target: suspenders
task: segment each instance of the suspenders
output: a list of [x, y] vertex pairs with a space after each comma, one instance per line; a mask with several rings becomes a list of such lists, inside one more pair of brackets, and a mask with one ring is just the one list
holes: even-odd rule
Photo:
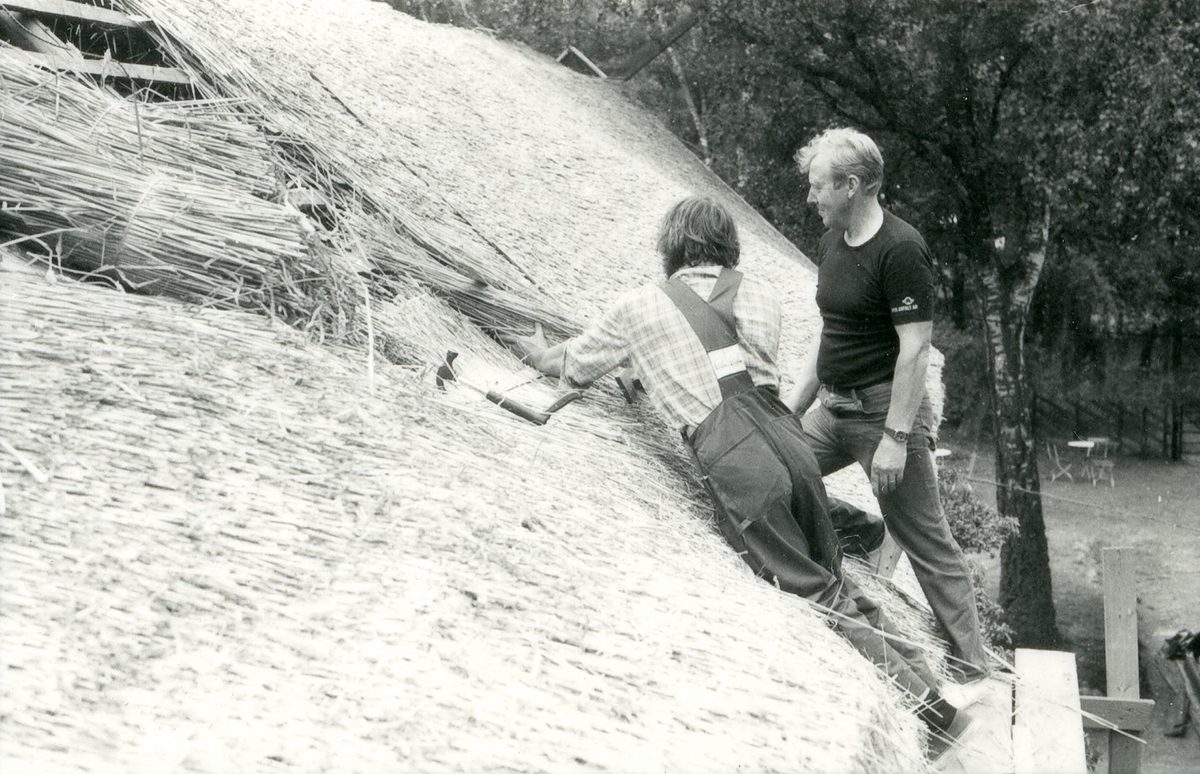
[[735, 322], [732, 309], [743, 275], [735, 270], [726, 268], [721, 271], [711, 297], [707, 302], [685, 283], [678, 279], [665, 281], [660, 287], [682, 312], [708, 354], [718, 380], [723, 400], [744, 391], [754, 389], [754, 384], [745, 366], [743, 354], [737, 339]]

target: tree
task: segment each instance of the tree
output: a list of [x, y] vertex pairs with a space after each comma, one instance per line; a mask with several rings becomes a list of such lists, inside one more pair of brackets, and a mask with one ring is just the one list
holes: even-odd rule
[[960, 325], [974, 319], [987, 363], [999, 511], [1019, 521], [1020, 533], [1002, 548], [1001, 600], [1019, 644], [1048, 645], [1058, 641], [1042, 510], [1025, 345], [1032, 332], [1055, 347], [1055, 330], [1091, 331], [1117, 318], [1159, 326], [1168, 340], [1179, 342], [1181, 329], [1200, 330], [1200, 152], [1200, 25], [1194, 0], [835, 0], [804, 4], [775, 0], [390, 0], [422, 11], [469, 9], [475, 20], [552, 54], [571, 41], [598, 61], [618, 59], [689, 7], [702, 10], [704, 22], [629, 85], [708, 164], [789, 237], [801, 245], [813, 243], [820, 231], [790, 157], [795, 148], [830, 123], [856, 126], [876, 137], [887, 160], [886, 201], [925, 234], [948, 285], [953, 319]]
[[[1064, 176], [1056, 195], [1063, 216], [1057, 236], [1057, 259], [1035, 298], [1033, 327], [1040, 347], [1054, 354], [1046, 358], [1077, 379], [1081, 370], [1108, 395], [1157, 406], [1195, 394], [1199, 375], [1182, 373], [1182, 338], [1200, 333], [1200, 50], [1200, 10], [1195, 3], [1166, 0], [1143, 0], [1096, 9], [1085, 23], [1061, 31], [1062, 45], [1056, 48], [1059, 90], [1050, 96], [1059, 104], [1078, 104], [1075, 123], [1062, 146], [1076, 174]], [[1123, 362], [1110, 351], [1113, 343], [1130, 334], [1143, 334], [1141, 351], [1127, 354]], [[1102, 33], [1120, 29], [1120, 36]]]
[[991, 409], [996, 447], [997, 502], [1001, 515], [1017, 519], [1021, 533], [1002, 548], [1001, 602], [1021, 645], [1049, 645], [1058, 642], [1023, 349], [1027, 313], [1047, 255], [1052, 208], [1046, 170], [1031, 151], [1049, 120], [1045, 102], [1026, 79], [1029, 60], [1053, 38], [1053, 10], [1037, 0], [996, 0], [986, 3], [963, 0], [866, 0], [817, 4], [714, 2], [712, 22], [769, 60], [782, 76], [801, 81], [823, 100], [827, 115], [835, 122], [857, 126], [880, 141], [890, 165], [885, 197], [923, 227], [940, 252], [960, 256], [980, 308], [981, 334], [988, 354]]
[[[1061, 0], [846, 0], [816, 4], [712, 0], [710, 25], [744, 44], [747, 57], [759, 60], [757, 72], [774, 71], [774, 94], [789, 95], [798, 81], [823, 100], [823, 120], [857, 126], [881, 141], [890, 167], [886, 194], [895, 208], [921, 226], [943, 266], [959, 284], [952, 296], [961, 319], [973, 300], [986, 357], [996, 456], [997, 502], [1002, 515], [1017, 518], [1021, 531], [1002, 548], [1001, 603], [1021, 645], [1051, 645], [1058, 641], [1040, 493], [1025, 342], [1040, 280], [1052, 262], [1090, 267], [1083, 281], [1100, 287], [1084, 328], [1115, 316], [1150, 318], [1179, 340], [1182, 326], [1196, 330], [1200, 282], [1198, 192], [1200, 188], [1200, 9], [1185, 0], [1080, 3]], [[775, 98], [776, 115], [788, 116], [796, 126], [812, 126], [816, 113], [791, 111], [801, 101]], [[1043, 294], [1042, 309], [1063, 304]], [[1168, 361], [1177, 369], [1179, 346]], [[758, 93], [773, 92], [760, 80]]]

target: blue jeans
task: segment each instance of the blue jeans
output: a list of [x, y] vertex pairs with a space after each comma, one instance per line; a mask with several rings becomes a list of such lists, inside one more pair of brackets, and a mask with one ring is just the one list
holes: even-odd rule
[[[989, 672], [978, 618], [971, 576], [964, 554], [952, 536], [941, 505], [932, 450], [932, 410], [926, 396], [923, 400], [908, 441], [907, 458], [902, 483], [892, 492], [878, 498], [886, 529], [908, 556], [917, 579], [951, 646], [952, 669], [969, 679]], [[881, 438], [891, 396], [891, 381], [870, 387], [836, 392], [822, 385], [818, 396], [819, 406], [800, 420], [807, 440], [824, 476], [856, 462], [870, 475], [873, 456]], [[839, 529], [854, 525], [834, 524]]]

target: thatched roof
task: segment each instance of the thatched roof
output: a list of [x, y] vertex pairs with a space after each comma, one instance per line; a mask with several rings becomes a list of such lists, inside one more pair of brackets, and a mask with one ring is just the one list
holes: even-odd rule
[[[921, 771], [920, 729], [898, 692], [801, 602], [753, 578], [716, 533], [677, 446], [605, 385], [536, 428], [463, 390], [438, 391], [430, 368], [452, 347], [472, 374], [538, 403], [557, 394], [480, 332], [544, 318], [569, 333], [629, 285], [654, 277], [653, 228], [667, 205], [689, 192], [716, 195], [738, 213], [746, 267], [785, 290], [785, 366], [794, 363], [815, 323], [812, 266], [620, 91], [487, 35], [425, 25], [376, 3], [154, 0], [126, 5], [149, 18], [201, 85], [201, 104], [134, 108], [96, 90], [102, 109], [59, 77], [2, 64], [4, 110], [39, 104], [54, 145], [62, 182], [98, 169], [119, 193], [101, 203], [81, 193], [81, 210], [55, 209], [65, 190], [0, 169], [3, 199], [36, 203], [18, 217], [69, 236], [11, 246], [0, 265], [0, 649], [6, 681], [0, 715], [0, 766], [7, 770], [178, 768], [185, 770], [732, 770]], [[154, 224], [178, 223], [161, 201], [236, 202], [245, 194], [260, 211], [257, 238], [225, 241], [233, 260], [208, 302], [194, 285], [208, 248], [155, 238]], [[234, 180], [204, 173], [207, 144], [180, 150], [178, 131], [219, 138], [229, 120], [229, 146], [272, 169], [273, 191], [248, 161]], [[873, 584], [915, 639], [930, 642], [922, 611]], [[74, 282], [59, 270], [69, 264], [134, 285], [155, 298]], [[92, 111], [100, 123], [136, 122], [92, 132], [87, 146], [63, 117]], [[301, 190], [327, 201], [328, 231], [299, 202]], [[146, 148], [157, 144], [191, 156], [193, 174]], [[262, 240], [295, 238], [295, 257], [264, 248]], [[840, 491], [867, 503], [862, 482], [844, 478]], [[132, 234], [140, 235], [138, 262], [120, 262]]]

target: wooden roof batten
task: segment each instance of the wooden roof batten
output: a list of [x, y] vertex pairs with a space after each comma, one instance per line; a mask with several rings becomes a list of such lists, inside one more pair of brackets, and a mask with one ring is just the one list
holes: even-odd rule
[[623, 61], [610, 66], [610, 70], [606, 72], [574, 45], [568, 45], [556, 59], [556, 61], [577, 71], [604, 79], [629, 80], [694, 27], [700, 20], [699, 14], [690, 9], [675, 23], [658, 34], [651, 34], [645, 43]]
[[103, 78], [120, 78], [157, 83], [189, 85], [193, 79], [186, 72], [178, 68], [119, 61], [110, 58], [88, 59], [70, 43], [57, 37], [39, 16], [67, 19], [83, 24], [111, 28], [141, 29], [154, 22], [148, 18], [131, 16], [118, 11], [69, 0], [3, 0], [0, 4], [0, 29], [24, 46], [6, 49], [8, 55], [49, 70], [71, 72]]

